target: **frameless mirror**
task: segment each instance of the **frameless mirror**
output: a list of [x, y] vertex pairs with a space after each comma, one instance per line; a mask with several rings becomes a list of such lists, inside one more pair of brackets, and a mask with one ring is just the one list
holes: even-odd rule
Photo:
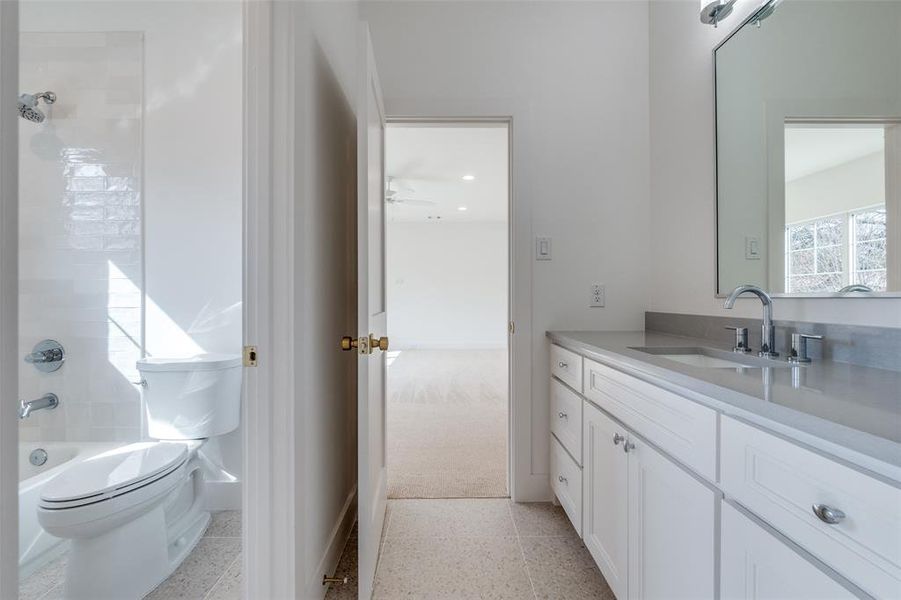
[[767, 3], [715, 49], [717, 173], [717, 292], [723, 295], [739, 284], [756, 284], [774, 293], [806, 296], [844, 294], [851, 296], [896, 295], [901, 291], [901, 2], [858, 0], [787, 0]]

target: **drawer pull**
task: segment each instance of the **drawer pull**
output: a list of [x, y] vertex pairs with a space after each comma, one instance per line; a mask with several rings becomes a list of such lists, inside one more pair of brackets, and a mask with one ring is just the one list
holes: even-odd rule
[[834, 508], [821, 504], [813, 504], [812, 509], [814, 513], [819, 519], [825, 523], [832, 525], [840, 523], [846, 516], [844, 512], [836, 508]]
[[635, 449], [635, 444], [628, 441], [624, 443], [624, 448], [623, 448], [625, 453], [629, 453], [631, 451]]
[[568, 364], [565, 362], [564, 361], [560, 361], [559, 363], [558, 361], [558, 367], [562, 369], [566, 369], [568, 368]]
[[568, 417], [567, 413], [561, 411], [561, 412], [558, 413], [558, 418], [563, 419], [568, 418]]
[[618, 433], [614, 433], [616, 434], [613, 437], [613, 441], [614, 445], [618, 445], [622, 442], [625, 441], [625, 436], [622, 435]]
[[568, 485], [568, 483], [567, 478], [561, 475], [558, 476], [558, 481], [560, 482]]

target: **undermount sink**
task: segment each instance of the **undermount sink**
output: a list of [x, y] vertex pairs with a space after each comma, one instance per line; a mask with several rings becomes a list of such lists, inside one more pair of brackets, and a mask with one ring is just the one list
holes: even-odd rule
[[790, 368], [792, 364], [777, 360], [762, 358], [756, 356], [703, 347], [632, 347], [631, 349], [669, 360], [696, 367], [705, 368], [729, 368], [733, 369], [754, 368]]

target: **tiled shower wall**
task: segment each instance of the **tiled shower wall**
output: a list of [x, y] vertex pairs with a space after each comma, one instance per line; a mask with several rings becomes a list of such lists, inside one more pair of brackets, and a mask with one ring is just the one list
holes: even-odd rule
[[47, 375], [23, 363], [20, 369], [20, 393], [23, 398], [34, 398], [51, 391], [60, 397], [60, 407], [52, 411], [39, 411], [19, 423], [21, 441], [137, 441], [141, 434], [140, 392], [132, 382], [139, 379], [135, 366], [143, 344], [142, 319], [143, 256], [142, 249], [142, 197], [143, 37], [141, 33], [21, 33], [20, 86], [22, 92], [54, 91], [59, 98], [53, 106], [40, 106], [49, 117], [41, 124], [20, 121], [20, 356], [29, 353], [33, 345], [46, 338], [59, 340], [66, 349], [66, 362], [59, 371]]

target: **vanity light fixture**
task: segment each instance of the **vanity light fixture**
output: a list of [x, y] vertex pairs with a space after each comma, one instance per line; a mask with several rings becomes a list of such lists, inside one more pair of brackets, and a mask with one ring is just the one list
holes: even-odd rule
[[711, 24], [716, 28], [719, 22], [723, 20], [729, 16], [733, 10], [733, 6], [736, 0], [700, 0], [700, 21], [705, 24]]
[[464, 212], [468, 210], [469, 209], [465, 206], [460, 206], [456, 209], [459, 211]]
[[471, 174], [467, 174], [462, 176], [462, 180], [467, 181], [473, 181], [475, 180], [475, 176]]

